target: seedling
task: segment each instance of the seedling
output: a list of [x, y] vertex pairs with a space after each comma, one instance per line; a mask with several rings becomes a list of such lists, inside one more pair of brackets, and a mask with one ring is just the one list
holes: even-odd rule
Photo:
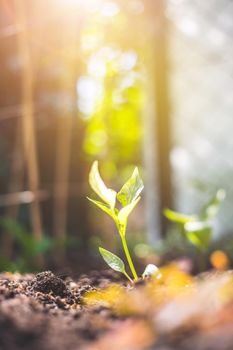
[[[140, 195], [144, 187], [143, 182], [140, 176], [137, 168], [135, 168], [131, 176], [122, 187], [118, 193], [112, 189], [106, 187], [99, 173], [97, 160], [92, 165], [89, 177], [89, 182], [92, 189], [102, 200], [102, 202], [89, 198], [88, 199], [97, 206], [109, 215], [114, 221], [118, 230], [121, 240], [125, 255], [133, 277], [133, 279], [127, 274], [124, 262], [119, 257], [107, 250], [99, 246], [99, 251], [106, 263], [114, 270], [122, 273], [132, 282], [138, 278], [128, 247], [126, 239], [126, 231], [129, 216], [140, 200]], [[116, 204], [117, 200], [121, 206], [121, 210], [116, 208]], [[147, 276], [150, 272], [148, 269]]]
[[196, 247], [199, 252], [199, 261], [200, 269], [203, 270], [204, 266], [204, 262], [205, 254], [209, 247], [213, 233], [213, 220], [217, 214], [219, 210], [221, 204], [225, 197], [225, 192], [223, 189], [219, 189], [206, 205], [205, 204], [198, 215], [187, 215], [167, 209], [164, 210], [164, 215], [171, 221], [177, 224], [180, 228], [182, 235], [190, 242]]

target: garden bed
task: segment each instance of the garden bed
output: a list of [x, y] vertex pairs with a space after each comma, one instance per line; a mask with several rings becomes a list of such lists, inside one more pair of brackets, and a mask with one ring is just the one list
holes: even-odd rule
[[231, 271], [220, 273], [208, 273], [194, 278], [170, 266], [162, 269], [162, 278], [157, 280], [138, 281], [133, 287], [118, 274], [111, 271], [93, 272], [88, 275], [83, 275], [78, 278], [72, 278], [68, 276], [56, 276], [50, 272], [45, 272], [35, 275], [31, 274], [25, 275], [5, 273], [0, 275], [0, 349], [13, 350], [62, 350], [66, 349], [99, 350], [136, 350], [145, 349], [172, 350], [177, 349], [182, 350], [232, 350], [233, 338], [233, 279]]

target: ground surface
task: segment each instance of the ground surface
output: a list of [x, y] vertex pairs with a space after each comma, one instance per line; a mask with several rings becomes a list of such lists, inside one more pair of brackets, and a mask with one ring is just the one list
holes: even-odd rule
[[121, 276], [110, 271], [100, 273], [96, 272], [81, 276], [76, 281], [66, 276], [56, 276], [49, 272], [44, 272], [37, 275], [0, 274], [0, 349], [7, 350], [65, 350], [138, 350], [142, 349], [151, 350], [233, 350], [233, 280], [231, 272], [206, 274], [195, 279], [170, 267], [163, 270], [161, 280], [151, 281], [142, 281], [131, 287], [121, 280]]

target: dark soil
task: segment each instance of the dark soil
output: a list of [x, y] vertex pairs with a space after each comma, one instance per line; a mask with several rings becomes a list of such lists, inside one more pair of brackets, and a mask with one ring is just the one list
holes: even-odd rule
[[[0, 275], [0, 350], [7, 350], [105, 350], [138, 350], [142, 349], [153, 350], [233, 350], [233, 304], [231, 296], [232, 290], [227, 289], [227, 294], [228, 301], [219, 307], [209, 308], [208, 299], [208, 291], [200, 290], [200, 300], [184, 300], [184, 305], [176, 300], [163, 304], [163, 307], [151, 307], [143, 290], [145, 283], [140, 283], [133, 289], [124, 281], [122, 282], [120, 275], [111, 271], [93, 272], [88, 275], [82, 275], [76, 280], [69, 277], [55, 276], [50, 270], [36, 275], [23, 275], [6, 273]], [[137, 306], [133, 312], [119, 313], [113, 308], [98, 304], [90, 306], [83, 305], [83, 296], [85, 292], [107, 288], [112, 282], [122, 284], [130, 297], [131, 302]]]

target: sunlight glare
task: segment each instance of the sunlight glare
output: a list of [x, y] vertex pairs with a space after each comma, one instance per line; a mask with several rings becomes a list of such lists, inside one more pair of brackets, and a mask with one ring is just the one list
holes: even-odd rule
[[69, 11], [71, 10], [82, 9], [92, 13], [98, 11], [102, 2], [102, 0], [57, 0], [56, 5], [58, 7], [63, 8]]
[[89, 117], [94, 113], [97, 103], [101, 98], [103, 94], [103, 88], [102, 83], [91, 78], [87, 76], [83, 76], [81, 77], [80, 77], [77, 83], [78, 105], [79, 110], [88, 118]]
[[88, 73], [94, 77], [99, 78], [103, 78], [106, 74], [106, 65], [102, 58], [95, 54], [93, 55], [92, 55], [89, 61], [88, 66]]
[[135, 51], [131, 50], [123, 53], [122, 54], [120, 60], [120, 65], [122, 70], [128, 71], [132, 69], [133, 69], [137, 62], [137, 55]]
[[116, 15], [120, 12], [120, 8], [119, 7], [115, 2], [109, 1], [105, 3], [104, 2], [101, 12], [102, 15], [108, 17], [112, 17]]

